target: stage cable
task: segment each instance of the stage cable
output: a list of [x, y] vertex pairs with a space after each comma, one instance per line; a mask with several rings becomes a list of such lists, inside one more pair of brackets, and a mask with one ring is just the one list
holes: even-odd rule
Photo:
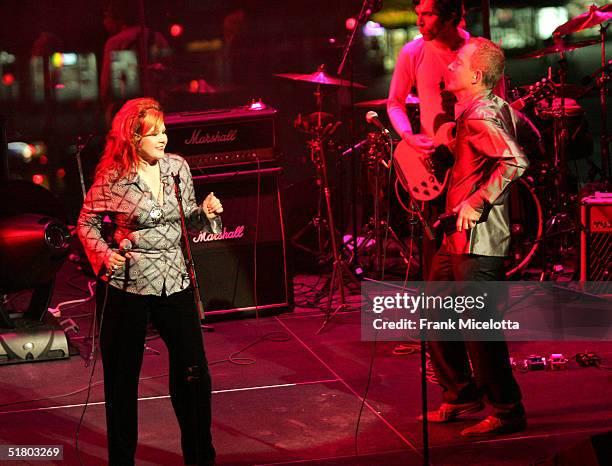
[[393, 140], [391, 134], [388, 134], [389, 144], [389, 161], [387, 185], [386, 220], [385, 237], [383, 241], [383, 256], [382, 260], [381, 281], [384, 281], [385, 271], [386, 256], [387, 252], [390, 222], [390, 209], [391, 183], [393, 171], [393, 165], [394, 147]]
[[[75, 433], [75, 449], [80, 466], [84, 464], [81, 457], [79, 447], [79, 435], [81, 426], [87, 409], [91, 394], [92, 384], [94, 374], [97, 363], [98, 357], [96, 349], [97, 344], [96, 337], [97, 332], [99, 337], [101, 337], [104, 320], [104, 316], [108, 301], [110, 282], [110, 275], [104, 287], [105, 289], [103, 303], [100, 312], [100, 323], [98, 328], [97, 321], [97, 304], [94, 308], [92, 342], [90, 357], [85, 364], [85, 368], [92, 362], [87, 388], [87, 394]], [[95, 331], [97, 327], [98, 332]]]
[[[358, 441], [359, 429], [365, 405], [371, 384], [374, 364], [375, 360], [377, 344], [378, 330], [375, 329], [374, 334], [374, 338], [370, 345], [370, 358], [365, 390], [361, 401], [355, 429], [354, 440], [354, 446], [355, 454], [357, 457], [359, 453], [358, 446]], [[390, 151], [388, 180], [387, 189], [387, 208], [385, 238], [383, 242], [384, 246], [383, 251], [381, 277], [381, 281], [384, 280], [386, 253], [389, 232], [390, 212], [391, 181], [393, 170], [393, 143], [392, 136], [389, 134], [389, 151]], [[375, 228], [379, 227], [377, 224]]]

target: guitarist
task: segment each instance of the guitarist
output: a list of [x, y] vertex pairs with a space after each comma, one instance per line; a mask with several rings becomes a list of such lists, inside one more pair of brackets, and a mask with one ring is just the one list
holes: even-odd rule
[[[455, 96], [445, 88], [449, 73], [448, 65], [454, 61], [459, 50], [470, 37], [469, 33], [460, 27], [464, 11], [462, 0], [413, 0], [418, 19], [417, 23], [422, 37], [406, 44], [400, 52], [390, 85], [387, 112], [393, 127], [407, 144], [424, 153], [430, 154], [434, 151], [433, 137], [440, 126], [445, 123], [454, 121], [454, 110]], [[415, 134], [407, 115], [405, 103], [407, 96], [414, 86], [420, 99], [420, 120], [421, 134]], [[430, 241], [424, 238], [421, 253], [422, 272], [424, 280], [428, 276], [430, 263], [441, 241]], [[444, 210], [443, 196], [440, 200], [428, 202], [425, 207], [426, 220], [433, 220]]]
[[[524, 173], [529, 164], [523, 151], [517, 142], [517, 130], [520, 116], [503, 100], [491, 92], [502, 75], [504, 67], [504, 54], [498, 46], [485, 38], [472, 38], [459, 52], [456, 59], [449, 67], [450, 73], [446, 88], [454, 93], [458, 101], [455, 111], [456, 121], [455, 163], [452, 169], [446, 200], [446, 211], [457, 213], [454, 232], [446, 232], [441, 248], [435, 255], [429, 279], [436, 281], [470, 281], [503, 280], [504, 257], [508, 254], [510, 240], [509, 221], [507, 215], [507, 194], [509, 185]], [[483, 410], [485, 397], [493, 408], [492, 414], [479, 423], [462, 431], [461, 435], [466, 437], [502, 434], [520, 431], [527, 427], [521, 392], [512, 372], [506, 342], [500, 337], [497, 341], [429, 341], [429, 350], [436, 375], [443, 389], [443, 402], [439, 409], [427, 414], [430, 422], [448, 422], [463, 414]]]

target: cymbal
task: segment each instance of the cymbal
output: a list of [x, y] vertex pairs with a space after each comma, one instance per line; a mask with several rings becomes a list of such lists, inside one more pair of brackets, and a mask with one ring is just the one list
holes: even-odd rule
[[[296, 81], [308, 82], [316, 84], [346, 87], [351, 87], [351, 83], [348, 80], [334, 77], [328, 74], [323, 70], [319, 70], [310, 74], [297, 74], [291, 73], [275, 74], [275, 76]], [[360, 88], [364, 89], [367, 87], [353, 81], [352, 86], [355, 88]]]
[[243, 89], [239, 86], [231, 85], [213, 85], [202, 79], [194, 79], [186, 83], [170, 86], [167, 90], [171, 93], [208, 94], [206, 95], [215, 94], [219, 94], [235, 92]]
[[535, 58], [539, 58], [549, 54], [565, 52], [572, 51], [576, 49], [585, 47], [590, 46], [601, 42], [597, 39], [591, 39], [578, 42], [571, 43], [563, 42], [549, 46], [539, 50], [525, 54], [519, 57], [520, 59]]
[[589, 11], [575, 17], [558, 27], [553, 33], [553, 35], [562, 35], [571, 34], [586, 29], [602, 24], [604, 22], [612, 20], [612, 8], [609, 4], [598, 8], [594, 4], [590, 7]]
[[[356, 107], [361, 108], [377, 108], [386, 107], [387, 103], [388, 103], [388, 99], [379, 99], [364, 101], [359, 102], [355, 104]], [[419, 97], [413, 94], [408, 94], [405, 102], [407, 107], [415, 107], [419, 105], [420, 101]]]

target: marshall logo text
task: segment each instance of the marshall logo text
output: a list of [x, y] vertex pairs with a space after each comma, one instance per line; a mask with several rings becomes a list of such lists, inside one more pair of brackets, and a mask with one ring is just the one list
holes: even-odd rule
[[208, 144], [228, 142], [232, 142], [237, 139], [238, 130], [234, 129], [228, 130], [227, 132], [223, 133], [217, 130], [216, 133], [206, 133], [202, 135], [202, 129], [194, 129], [194, 130], [190, 138], [184, 140], [186, 145], [193, 145]]
[[200, 232], [198, 236], [193, 238], [194, 243], [217, 241], [229, 239], [235, 239], [242, 238], [245, 233], [245, 225], [239, 225], [233, 230], [228, 230], [224, 227], [222, 233], [214, 233]]

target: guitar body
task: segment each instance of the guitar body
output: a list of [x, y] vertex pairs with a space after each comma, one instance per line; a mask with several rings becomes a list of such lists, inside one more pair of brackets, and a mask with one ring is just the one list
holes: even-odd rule
[[[440, 196], [445, 189], [450, 177], [450, 169], [455, 161], [450, 149], [453, 145], [455, 122], [450, 122], [441, 125], [433, 139], [435, 150], [430, 156], [412, 147], [402, 140], [398, 145], [394, 153], [393, 161], [399, 182], [415, 201], [430, 201]], [[555, 85], [550, 79], [545, 78], [529, 87], [527, 93], [510, 104], [515, 110], [520, 110], [554, 93]]]
[[452, 132], [455, 123], [448, 123], [441, 126], [434, 138], [435, 149], [431, 156], [417, 150], [402, 140], [398, 145], [394, 153], [393, 161], [397, 176], [403, 188], [417, 201], [430, 201], [440, 196], [446, 187], [450, 176], [450, 169], [454, 162], [453, 155], [447, 146], [452, 143]]

